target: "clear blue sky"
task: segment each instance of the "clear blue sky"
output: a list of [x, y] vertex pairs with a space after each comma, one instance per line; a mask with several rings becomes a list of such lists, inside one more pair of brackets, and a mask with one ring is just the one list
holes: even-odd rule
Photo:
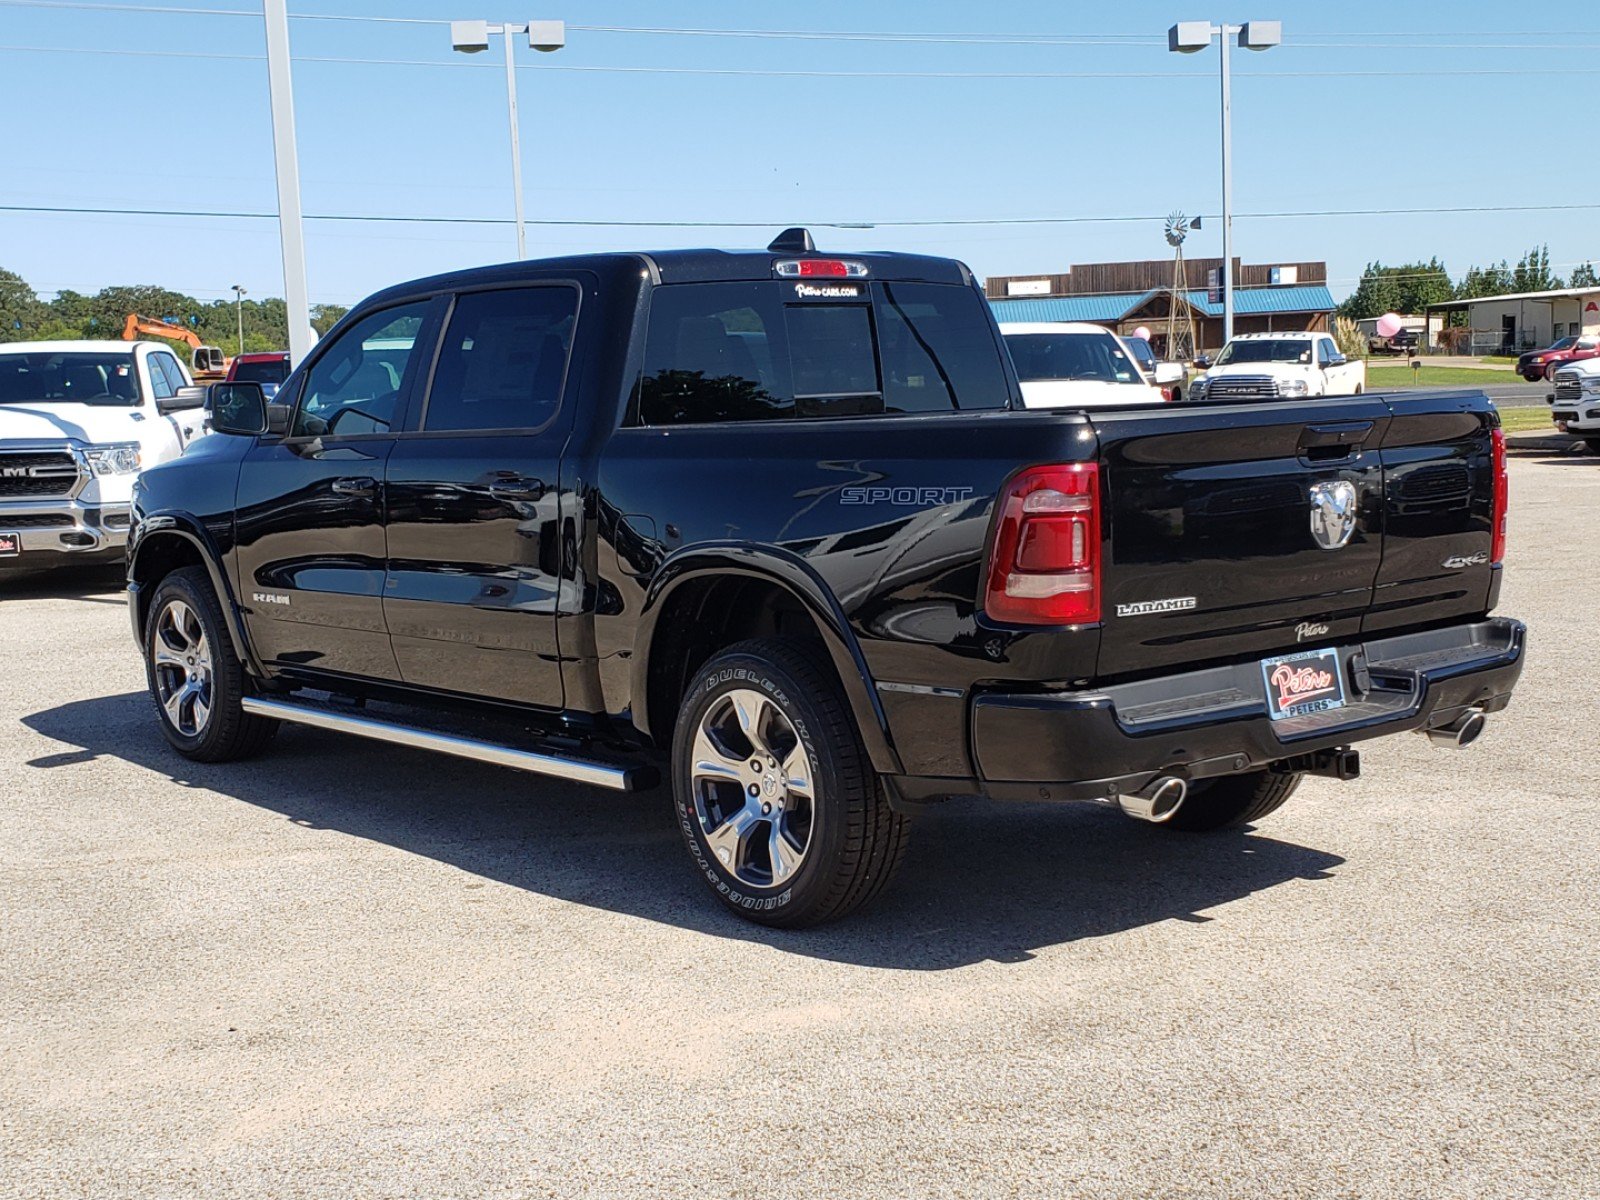
[[[530, 228], [530, 255], [592, 249], [762, 245], [783, 223], [1215, 213], [1219, 206], [1217, 49], [1189, 57], [1166, 53], [1164, 31], [1176, 19], [1282, 19], [1286, 45], [1265, 54], [1235, 53], [1235, 207], [1240, 214], [1310, 210], [1600, 203], [1600, 164], [1590, 136], [1600, 84], [1600, 17], [1589, 3], [1267, 3], [1234, 11], [1178, 0], [1163, 3], [721, 2], [422, 0], [291, 0], [291, 13], [517, 20], [546, 15], [576, 26], [682, 27], [940, 35], [976, 34], [1074, 38], [1063, 45], [717, 37], [569, 29], [569, 48], [553, 57], [518, 48], [528, 217], [769, 222], [756, 229]], [[276, 209], [261, 18], [141, 13], [0, 2], [0, 97], [7, 115], [0, 204], [268, 211]], [[454, 55], [444, 26], [290, 20], [305, 212], [510, 218], [511, 203], [500, 54]], [[211, 299], [240, 282], [256, 297], [283, 294], [276, 225], [268, 221], [0, 213], [0, 262], [45, 292], [153, 282]], [[1557, 270], [1600, 255], [1591, 211], [1236, 219], [1236, 252], [1247, 261], [1327, 259], [1335, 295], [1347, 293], [1365, 262], [1440, 255], [1453, 273], [1548, 242]], [[817, 231], [824, 248], [899, 248], [961, 257], [981, 275], [1062, 270], [1074, 262], [1166, 256], [1159, 220], [1128, 223]], [[347, 303], [404, 277], [514, 257], [511, 227], [307, 223], [312, 300]], [[124, 0], [173, 7], [250, 10], [249, 0]], [[1189, 243], [1192, 256], [1219, 253], [1220, 235], [1211, 223]], [[332, 63], [329, 58], [408, 60], [422, 65]], [[1048, 78], [955, 78], [950, 73], [1054, 75]]]

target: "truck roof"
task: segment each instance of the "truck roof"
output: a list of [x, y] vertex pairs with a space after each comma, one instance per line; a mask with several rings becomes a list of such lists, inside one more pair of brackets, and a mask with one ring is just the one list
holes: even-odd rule
[[1328, 333], [1317, 331], [1295, 330], [1291, 331], [1268, 332], [1241, 334], [1235, 334], [1232, 341], [1311, 339], [1319, 337], [1332, 337]]
[[775, 279], [774, 264], [782, 260], [843, 259], [864, 263], [868, 269], [867, 280], [914, 281], [970, 285], [973, 277], [965, 264], [953, 259], [892, 252], [819, 251], [799, 252], [760, 250], [680, 249], [676, 250], [603, 253], [528, 260], [467, 269], [409, 281], [384, 289], [363, 302], [401, 298], [419, 293], [510, 282], [557, 272], [587, 271], [607, 276], [643, 271], [657, 283], [760, 281]]
[[153, 346], [163, 349], [171, 349], [171, 344], [152, 340], [125, 341], [117, 339], [81, 340], [74, 339], [0, 343], [0, 354], [15, 353], [48, 353], [76, 351], [90, 353], [131, 352], [139, 345]]

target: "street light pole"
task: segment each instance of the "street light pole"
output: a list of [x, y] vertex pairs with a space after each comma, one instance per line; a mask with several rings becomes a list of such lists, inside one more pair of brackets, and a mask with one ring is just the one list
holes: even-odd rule
[[1220, 80], [1222, 199], [1222, 265], [1219, 275], [1223, 297], [1223, 344], [1232, 340], [1235, 314], [1232, 239], [1232, 160], [1230, 38], [1237, 35], [1241, 48], [1259, 51], [1281, 44], [1281, 22], [1252, 21], [1241, 24], [1214, 25], [1209, 22], [1180, 22], [1169, 28], [1169, 51], [1181, 53], [1195, 53], [1208, 47], [1214, 37], [1220, 35]]
[[526, 258], [526, 243], [523, 190], [514, 57], [510, 33], [507, 29], [503, 38], [507, 96], [508, 121], [513, 179], [517, 254], [518, 261]]
[[286, 0], [263, 0], [272, 123], [290, 355], [292, 365], [298, 365], [309, 352], [312, 345], [292, 90]]
[[243, 338], [242, 309], [242, 298], [247, 290], [240, 285], [234, 284], [231, 289], [236, 293], [236, 308], [238, 335], [238, 349], [237, 353], [242, 355], [244, 351]]
[[554, 52], [565, 46], [565, 27], [563, 21], [531, 21], [525, 24], [491, 25], [485, 21], [452, 21], [451, 26], [452, 48], [461, 53], [478, 53], [488, 48], [490, 34], [503, 36], [507, 97], [508, 125], [510, 138], [517, 251], [518, 260], [526, 258], [526, 240], [517, 97], [512, 35], [526, 33], [531, 48], [544, 52]]

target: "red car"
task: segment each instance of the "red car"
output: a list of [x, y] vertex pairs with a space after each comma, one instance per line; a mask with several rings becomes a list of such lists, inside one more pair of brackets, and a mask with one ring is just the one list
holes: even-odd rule
[[1548, 348], [1523, 354], [1518, 359], [1515, 370], [1518, 375], [1530, 382], [1553, 378], [1555, 370], [1568, 363], [1600, 356], [1600, 338], [1586, 335], [1579, 337], [1564, 337], [1557, 340]]
[[261, 384], [265, 398], [270, 400], [288, 376], [290, 367], [288, 351], [274, 352], [259, 352], [239, 354], [232, 359], [226, 377], [227, 382], [254, 382]]

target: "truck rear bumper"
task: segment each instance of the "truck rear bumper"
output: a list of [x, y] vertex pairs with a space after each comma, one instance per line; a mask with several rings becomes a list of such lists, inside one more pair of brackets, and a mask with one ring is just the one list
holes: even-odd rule
[[1338, 647], [1349, 699], [1342, 708], [1273, 720], [1269, 717], [1265, 685], [1258, 662], [1202, 670], [1082, 692], [983, 693], [971, 705], [971, 739], [979, 776], [976, 781], [896, 780], [895, 790], [901, 800], [977, 791], [997, 799], [1111, 801], [1168, 774], [1193, 779], [1240, 773], [1397, 732], [1448, 727], [1472, 707], [1491, 713], [1505, 708], [1522, 669], [1526, 630], [1520, 621], [1498, 618], [1416, 634], [1382, 638]]

